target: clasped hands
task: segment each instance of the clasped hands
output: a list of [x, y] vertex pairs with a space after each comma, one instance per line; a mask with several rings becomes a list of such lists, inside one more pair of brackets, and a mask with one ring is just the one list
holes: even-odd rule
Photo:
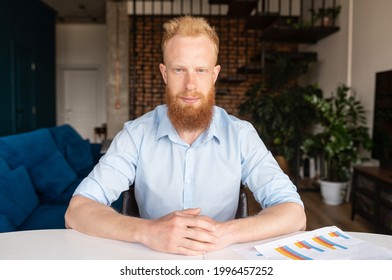
[[224, 229], [225, 223], [218, 222], [209, 217], [200, 215], [201, 210], [197, 208], [176, 211], [157, 219], [147, 221], [147, 226], [143, 238], [142, 243], [155, 250], [168, 253], [172, 253], [188, 255], [198, 255], [225, 247], [229, 244], [225, 237], [226, 233]]

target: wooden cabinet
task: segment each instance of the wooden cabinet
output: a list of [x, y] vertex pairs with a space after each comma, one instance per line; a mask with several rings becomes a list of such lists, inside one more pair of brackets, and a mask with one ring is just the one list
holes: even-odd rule
[[376, 231], [380, 233], [392, 234], [392, 171], [385, 170], [378, 167], [359, 166], [354, 168], [353, 183], [353, 189], [352, 218], [354, 220], [356, 213], [374, 224]]

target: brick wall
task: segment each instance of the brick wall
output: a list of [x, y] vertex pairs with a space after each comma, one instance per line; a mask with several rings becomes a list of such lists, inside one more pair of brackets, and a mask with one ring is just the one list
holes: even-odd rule
[[[210, 16], [206, 18], [216, 29], [220, 38], [220, 51], [218, 62], [222, 67], [220, 75], [216, 85], [217, 94], [216, 99], [216, 104], [224, 108], [231, 114], [239, 117], [238, 107], [243, 99], [246, 91], [254, 84], [263, 80], [261, 70], [255, 73], [238, 73], [238, 69], [246, 65], [257, 63], [261, 66], [261, 57], [262, 47], [269, 49], [274, 48], [287, 49], [294, 48], [290, 46], [262, 46], [258, 39], [259, 30], [249, 30], [245, 28], [246, 19], [242, 18], [233, 18], [225, 16], [218, 17], [214, 16]], [[130, 40], [129, 44], [130, 74], [129, 78], [130, 108], [130, 115], [131, 119], [139, 116], [148, 111], [152, 110], [158, 105], [164, 103], [164, 85], [159, 70], [159, 64], [162, 60], [162, 56], [160, 48], [162, 25], [168, 18], [164, 16], [134, 16], [130, 18]]]

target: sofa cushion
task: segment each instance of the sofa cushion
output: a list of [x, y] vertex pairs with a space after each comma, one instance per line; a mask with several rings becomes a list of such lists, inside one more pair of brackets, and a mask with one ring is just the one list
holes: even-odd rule
[[14, 226], [11, 223], [8, 217], [4, 215], [0, 214], [0, 233], [8, 232], [13, 231], [15, 230]]
[[72, 182], [63, 192], [56, 197], [54, 198], [42, 197], [41, 195], [41, 203], [61, 204], [65, 204], [68, 205], [77, 187], [83, 179], [82, 178], [78, 178]]
[[2, 174], [0, 174], [0, 213], [6, 215], [14, 226], [18, 226], [39, 204], [39, 200], [26, 169], [22, 165], [16, 169]]
[[[14, 202], [5, 194], [1, 191], [0, 192], [0, 216], [4, 216], [7, 217], [8, 221], [12, 226], [13, 227], [20, 225], [25, 219], [28, 215]], [[0, 228], [0, 232], [4, 231], [3, 230], [1, 225]], [[3, 222], [3, 223], [7, 223], [4, 217]]]
[[14, 169], [21, 165], [25, 166], [29, 170], [43, 160], [49, 157], [58, 149], [48, 129], [44, 128], [29, 132], [0, 137], [0, 156], [2, 156], [8, 164], [10, 168]]
[[82, 140], [78, 145], [70, 144], [66, 145], [66, 155], [70, 164], [77, 173], [79, 177], [86, 177], [91, 170], [94, 166], [94, 162], [92, 154], [89, 140]]
[[64, 216], [67, 208], [67, 204], [60, 205], [50, 204], [43, 204], [34, 210], [34, 211], [16, 230], [25, 230], [48, 229], [65, 229], [65, 221]]
[[8, 165], [2, 157], [0, 155], [0, 174], [5, 174], [5, 173], [10, 171], [10, 169]]
[[53, 154], [30, 170], [30, 171], [35, 187], [39, 193], [41, 193], [43, 197], [51, 198], [55, 198], [67, 188], [77, 177], [77, 176], [73, 169], [72, 169], [59, 151], [53, 152]]
[[84, 177], [92, 168], [94, 164], [94, 160], [92, 154], [89, 140], [84, 140], [68, 123], [63, 125], [50, 128], [50, 131], [57, 146], [65, 158], [78, 175], [80, 177]]

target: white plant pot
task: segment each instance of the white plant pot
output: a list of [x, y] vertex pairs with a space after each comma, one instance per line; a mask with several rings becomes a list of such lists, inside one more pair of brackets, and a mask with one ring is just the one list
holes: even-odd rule
[[324, 181], [320, 180], [320, 184], [321, 194], [323, 198], [323, 202], [328, 205], [339, 205], [343, 202], [347, 188], [348, 182], [336, 182]]

